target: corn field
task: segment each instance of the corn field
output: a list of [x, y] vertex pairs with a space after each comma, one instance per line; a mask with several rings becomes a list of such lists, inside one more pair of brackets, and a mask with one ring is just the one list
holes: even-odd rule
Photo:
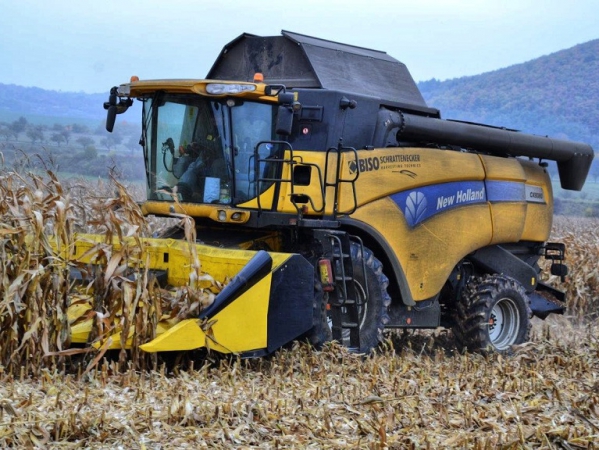
[[[113, 236], [148, 237], [168, 224], [143, 217], [134, 199], [143, 195], [115, 181], [61, 181], [51, 172], [41, 175], [0, 172], [1, 295], [0, 300], [0, 447], [29, 448], [437, 448], [596, 448], [599, 441], [599, 326], [596, 315], [599, 304], [599, 220], [556, 217], [552, 239], [566, 243], [570, 274], [562, 288], [567, 289], [569, 301], [566, 316], [534, 321], [532, 341], [517, 348], [512, 356], [464, 354], [454, 349], [449, 331], [388, 333], [384, 344], [370, 357], [351, 354], [333, 342], [319, 352], [300, 342], [257, 361], [190, 353], [176, 361], [163, 361], [135, 350], [110, 355], [104, 347], [70, 347], [67, 308], [93, 283], [93, 339], [109, 332], [116, 321], [125, 329], [132, 325], [139, 343], [152, 339], [158, 317], [166, 313], [181, 318], [191, 315], [211, 301], [211, 293], [184, 288], [167, 291], [152, 283], [144, 273], [135, 244], [115, 251], [109, 246]], [[95, 258], [106, 263], [81, 286], [73, 286], [67, 261], [57, 249], [72, 246], [75, 232], [101, 233], [107, 239], [93, 248]], [[189, 243], [194, 241], [193, 223], [184, 216], [168, 220], [181, 223]], [[125, 276], [131, 266], [140, 270], [136, 278]]]

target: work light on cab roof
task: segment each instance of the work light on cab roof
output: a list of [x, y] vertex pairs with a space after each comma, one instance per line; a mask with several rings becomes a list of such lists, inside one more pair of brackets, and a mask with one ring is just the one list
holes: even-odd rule
[[244, 92], [250, 92], [256, 90], [256, 86], [252, 84], [235, 84], [213, 83], [207, 83], [206, 86], [206, 93], [213, 95], [238, 94]]

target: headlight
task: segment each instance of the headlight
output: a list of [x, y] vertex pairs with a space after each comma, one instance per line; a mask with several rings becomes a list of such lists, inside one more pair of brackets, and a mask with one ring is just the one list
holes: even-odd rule
[[213, 95], [226, 94], [237, 94], [243, 92], [253, 91], [256, 89], [256, 85], [246, 84], [229, 84], [211, 83], [206, 86], [206, 92]]
[[129, 96], [130, 94], [130, 84], [121, 84], [118, 88], [118, 90], [117, 91], [120, 96]]

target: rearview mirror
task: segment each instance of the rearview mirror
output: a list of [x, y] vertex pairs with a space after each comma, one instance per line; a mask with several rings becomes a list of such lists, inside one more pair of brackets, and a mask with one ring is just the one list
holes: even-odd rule
[[278, 109], [276, 124], [276, 128], [275, 132], [280, 135], [284, 135], [286, 136], [290, 135], [292, 131], [293, 121], [293, 109], [289, 106], [281, 105]]
[[116, 115], [123, 113], [132, 105], [133, 101], [131, 98], [122, 99], [118, 99], [118, 88], [116, 87], [111, 88], [108, 102], [104, 102], [103, 106], [107, 111], [106, 129], [108, 132], [112, 132], [115, 124]]
[[111, 105], [110, 107], [109, 105], [107, 112], [106, 129], [108, 132], [112, 132], [114, 127], [116, 117], [117, 113], [117, 106], [115, 105]]

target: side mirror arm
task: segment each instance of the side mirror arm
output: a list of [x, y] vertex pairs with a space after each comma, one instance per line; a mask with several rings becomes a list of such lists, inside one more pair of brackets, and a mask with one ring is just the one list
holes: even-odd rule
[[104, 102], [103, 106], [106, 111], [107, 109], [106, 131], [112, 132], [114, 127], [116, 116], [118, 114], [122, 114], [133, 104], [133, 100], [131, 98], [119, 99], [117, 94], [119, 89], [115, 86], [116, 87], [111, 88], [108, 102]]

